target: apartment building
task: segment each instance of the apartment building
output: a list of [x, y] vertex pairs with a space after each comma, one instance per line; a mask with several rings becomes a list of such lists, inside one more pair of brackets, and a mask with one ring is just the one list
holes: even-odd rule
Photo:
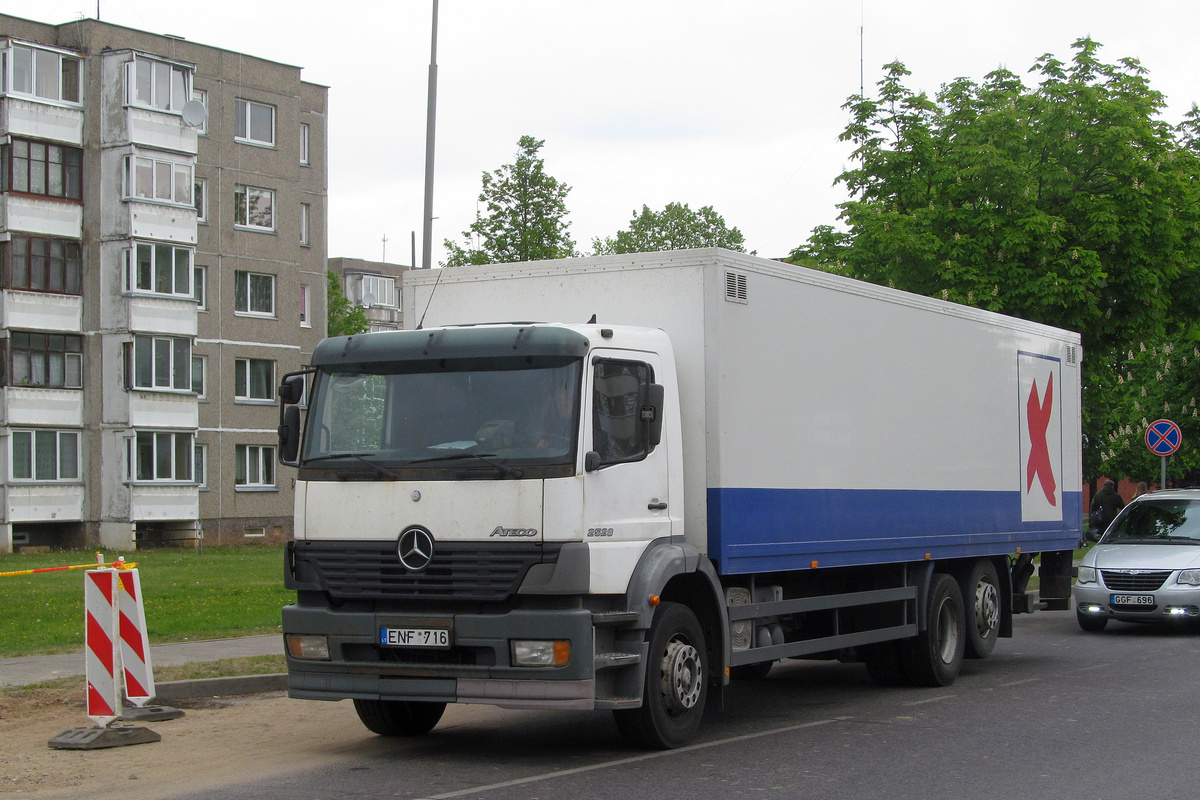
[[363, 308], [368, 324], [368, 331], [395, 330], [403, 328], [402, 305], [402, 288], [403, 274], [413, 267], [386, 262], [378, 262], [346, 257], [330, 257], [328, 261], [329, 269], [339, 277], [344, 294], [351, 302]]
[[92, 546], [115, 550], [154, 544], [236, 544], [284, 539], [292, 533], [292, 482], [276, 471], [276, 388], [282, 374], [302, 367], [325, 331], [327, 88], [301, 80], [300, 68], [192, 42], [86, 19], [53, 26], [0, 14], [0, 514], [0, 552], [27, 546]]

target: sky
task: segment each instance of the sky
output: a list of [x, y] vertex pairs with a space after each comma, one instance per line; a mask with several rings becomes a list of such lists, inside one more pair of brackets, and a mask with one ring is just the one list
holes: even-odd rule
[[[591, 252], [593, 239], [614, 236], [644, 204], [659, 211], [669, 202], [712, 207], [745, 235], [747, 249], [766, 257], [784, 257], [820, 224], [834, 224], [845, 193], [834, 181], [850, 164], [851, 147], [837, 140], [849, 118], [842, 105], [865, 84], [869, 96], [888, 62], [899, 60], [912, 72], [905, 85], [931, 94], [959, 76], [979, 80], [1001, 65], [1023, 76], [1043, 53], [1069, 62], [1074, 41], [1086, 35], [1102, 44], [1101, 59], [1137, 58], [1149, 72], [1151, 86], [1167, 96], [1166, 120], [1176, 123], [1200, 97], [1199, 3], [1194, 0], [989, 0], [592, 0], [440, 0], [438, 12], [433, 264], [445, 259], [444, 238], [460, 242], [476, 214], [482, 174], [513, 162], [521, 135], [542, 139], [546, 172], [572, 187], [566, 200], [571, 235], [581, 253]], [[241, 52], [303, 68], [302, 79], [329, 87], [328, 255], [411, 264], [415, 231], [417, 263], [421, 261], [428, 82], [433, 0], [244, 2], [208, 0], [196, 4], [138, 0], [0, 0], [0, 12], [54, 24], [98, 15], [107, 22]]]

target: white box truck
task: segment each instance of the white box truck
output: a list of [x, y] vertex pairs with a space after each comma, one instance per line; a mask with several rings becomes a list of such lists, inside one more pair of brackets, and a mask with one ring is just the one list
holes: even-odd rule
[[481, 703], [513, 708], [611, 709], [627, 741], [666, 749], [689, 741], [707, 703], [718, 702], [730, 678], [763, 676], [779, 658], [860, 660], [880, 684], [949, 685], [965, 657], [983, 658], [1011, 628], [1012, 614], [1033, 609], [1027, 585], [1039, 553], [1042, 600], [1064, 609], [1082, 520], [1079, 337], [1066, 331], [733, 252], [710, 249], [410, 272], [405, 277], [403, 330], [327, 339], [304, 372], [285, 376], [281, 391], [280, 459], [297, 467], [294, 541], [287, 550], [286, 580], [298, 599], [282, 611], [291, 697], [352, 701], [367, 728], [384, 735], [421, 735], [435, 726], [447, 703]]

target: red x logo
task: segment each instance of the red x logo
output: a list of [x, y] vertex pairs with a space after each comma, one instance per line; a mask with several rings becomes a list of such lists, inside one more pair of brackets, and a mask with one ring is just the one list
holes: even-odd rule
[[1055, 492], [1056, 486], [1046, 437], [1053, 408], [1053, 373], [1050, 373], [1047, 383], [1045, 396], [1039, 403], [1037, 382], [1034, 381], [1027, 403], [1027, 417], [1031, 449], [1027, 465], [1027, 494], [1031, 488], [1035, 477], [1039, 478], [1042, 489], [1051, 506], [1056, 506]]

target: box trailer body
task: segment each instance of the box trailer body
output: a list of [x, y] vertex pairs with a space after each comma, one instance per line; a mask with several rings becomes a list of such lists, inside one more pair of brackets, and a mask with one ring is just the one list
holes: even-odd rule
[[[284, 612], [288, 641], [412, 635], [483, 640], [487, 614], [428, 593], [409, 606], [379, 600], [350, 622], [323, 581], [330, 562], [307, 554], [370, 541], [394, 552], [414, 525], [442, 543], [474, 541], [503, 550], [520, 546], [554, 552], [555, 564], [533, 563], [495, 607], [519, 616], [571, 598], [570, 608], [546, 613], [544, 637], [518, 625], [484, 670], [422, 657], [436, 651], [384, 643], [366, 661], [386, 663], [373, 679], [338, 679], [335, 664], [361, 675], [361, 663], [288, 656], [294, 697], [355, 698], [369, 727], [388, 733], [381, 710], [447, 701], [615, 709], [627, 739], [652, 746], [679, 745], [695, 728], [689, 712], [710, 692], [719, 694], [728, 674], [762, 669], [781, 657], [862, 657], [877, 679], [934, 683], [953, 681], [958, 662], [935, 654], [958, 629], [937, 631], [941, 604], [961, 607], [959, 623], [968, 654], [986, 656], [997, 635], [1008, 635], [1012, 613], [1028, 608], [1024, 588], [1034, 554], [1043, 554], [1043, 596], [1057, 604], [1069, 594], [1070, 551], [1079, 541], [1082, 516], [1079, 337], [1070, 332], [729, 251], [713, 249], [409, 272], [402, 295], [406, 330], [330, 340], [318, 349], [297, 494], [297, 542], [289, 554], [289, 577], [302, 601]], [[502, 401], [482, 414], [478, 433], [426, 444], [426, 463], [471, 467], [465, 473], [416, 471], [416, 460], [389, 461], [373, 445], [352, 456], [333, 446], [316, 451], [317, 431], [337, 424], [327, 402], [320, 424], [312, 418], [333, 376], [377, 371], [466, 370], [525, 352], [527, 362], [573, 369], [570, 464], [551, 469], [506, 444], [522, 426]], [[626, 402], [646, 438], [634, 460], [602, 460], [609, 389], [640, 374], [644, 385]], [[562, 664], [520, 675], [514, 642], [555, 642], [570, 634], [576, 693], [557, 695], [549, 671], [571, 672]], [[454, 415], [452, 399], [408, 396], [406, 415]], [[658, 670], [684, 676], [682, 694], [654, 697]], [[685, 629], [658, 655], [661, 618]], [[410, 681], [394, 692], [383, 688], [389, 673]], [[580, 611], [581, 629], [557, 624]], [[405, 618], [392, 626], [379, 609]], [[704, 647], [676, 645], [700, 638]]]

